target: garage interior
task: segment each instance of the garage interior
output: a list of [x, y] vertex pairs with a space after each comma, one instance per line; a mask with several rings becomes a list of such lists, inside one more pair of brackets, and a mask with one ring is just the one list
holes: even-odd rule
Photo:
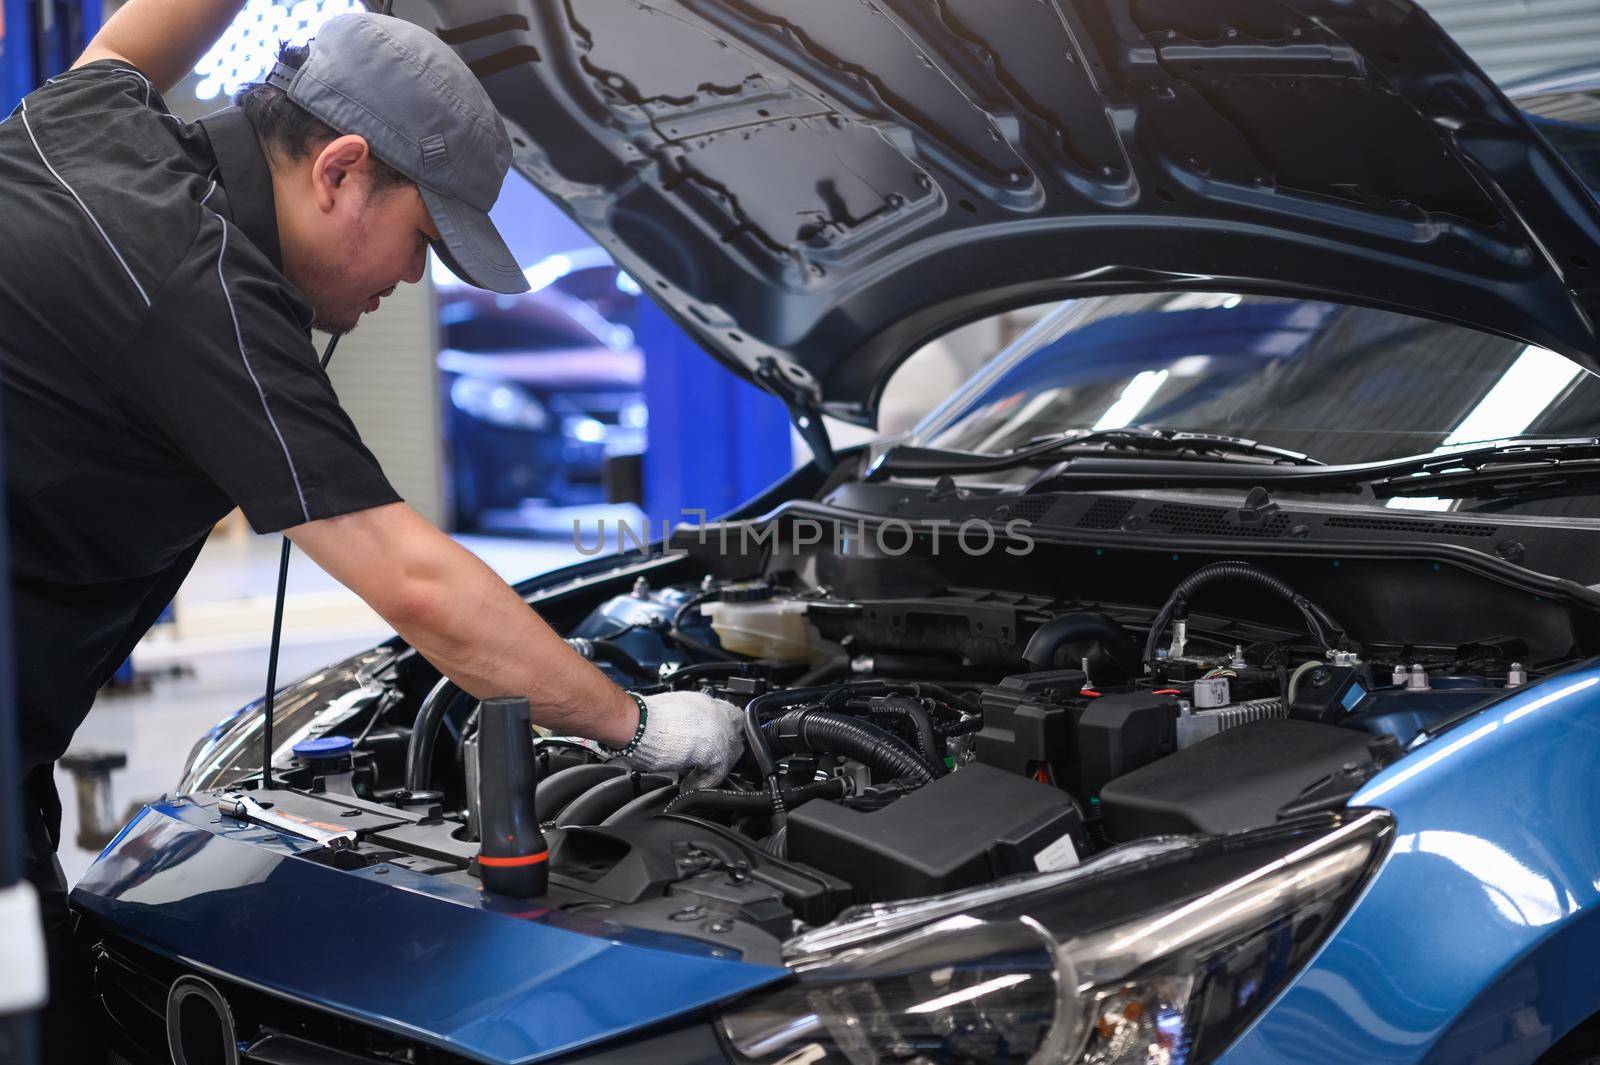
[[[811, 461], [812, 450], [780, 400], [719, 364], [543, 192], [513, 170], [491, 214], [533, 287], [524, 297], [470, 290], [435, 256], [420, 284], [404, 285], [340, 345], [329, 374], [341, 402], [401, 497], [512, 584], [628, 545], [627, 536], [724, 515]], [[261, 699], [275, 606], [281, 536], [255, 534], [238, 510], [217, 526], [175, 600], [98, 699], [54, 775], [64, 805], [60, 859], [69, 884], [76, 884], [132, 814], [172, 790], [192, 745], [226, 711]], [[1514, 86], [1600, 62], [1600, 4], [1592, 0], [1419, 0], [1422, 6], [1499, 85]], [[825, 420], [835, 449], [910, 430], [997, 354], [1057, 311], [1056, 301], [980, 318], [915, 350], [884, 388], [876, 432], [832, 417]], [[1566, 423], [1537, 423], [1542, 407], [1576, 393], [1575, 409], [1595, 409], [1600, 385], [1573, 361], [1531, 346], [1519, 354], [1483, 354], [1486, 378], [1509, 381], [1500, 391], [1438, 397], [1459, 433], [1438, 447], [1479, 439], [1482, 418], [1503, 436], [1529, 431], [1590, 435], [1594, 428], [1568, 409]], [[366, 9], [356, 0], [250, 0], [220, 42], [165, 100], [178, 117], [193, 121], [219, 108], [241, 86], [265, 76], [279, 42], [309, 40], [329, 18]], [[304, 676], [385, 640], [394, 632], [370, 607], [300, 552], [292, 552], [283, 604], [279, 683]], [[0, 113], [68, 64], [120, 5], [114, 0], [0, 0]], [[1142, 400], [1126, 391], [1103, 421], [1113, 428], [1134, 423]], [[1448, 510], [1444, 499], [1391, 498], [1395, 511]], [[1551, 114], [1565, 121], [1600, 127], [1600, 91], [1589, 112]], [[1389, 412], [1395, 427], [1436, 414], [1419, 408]], [[1315, 435], [1278, 444], [1312, 453]], [[1520, 422], [1508, 406], [1535, 404]]]

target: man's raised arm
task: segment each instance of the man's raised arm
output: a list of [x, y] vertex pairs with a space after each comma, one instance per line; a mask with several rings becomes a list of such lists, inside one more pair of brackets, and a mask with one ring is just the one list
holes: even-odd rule
[[243, 6], [243, 0], [128, 0], [99, 31], [73, 66], [104, 59], [118, 59], [128, 62], [147, 76], [158, 91], [166, 94], [184, 78], [224, 32]]

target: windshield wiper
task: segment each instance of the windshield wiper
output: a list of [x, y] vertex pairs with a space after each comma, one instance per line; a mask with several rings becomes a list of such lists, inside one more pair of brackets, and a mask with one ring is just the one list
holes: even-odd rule
[[1250, 488], [1259, 485], [1276, 491], [1323, 492], [1369, 491], [1380, 500], [1397, 496], [1488, 499], [1503, 502], [1587, 492], [1600, 483], [1600, 437], [1549, 439], [1512, 439], [1445, 452], [1431, 452], [1359, 464], [1307, 466], [1209, 461], [1122, 458], [1107, 462], [1096, 456], [1070, 457], [1041, 472], [1023, 491], [1148, 489], [1153, 488]]
[[1507, 505], [1536, 499], [1585, 494], [1600, 491], [1600, 439], [1567, 440], [1517, 443], [1481, 450], [1438, 455], [1401, 473], [1367, 481], [1376, 498], [1419, 497], [1484, 500]]
[[1125, 427], [1100, 430], [1074, 430], [1035, 440], [1011, 451], [995, 454], [900, 445], [886, 450], [867, 471], [866, 480], [875, 480], [892, 474], [919, 475], [979, 473], [1005, 471], [1073, 455], [1143, 458], [1154, 456], [1191, 461], [1247, 462], [1254, 465], [1323, 466], [1320, 462], [1300, 453], [1229, 435], [1140, 427]]

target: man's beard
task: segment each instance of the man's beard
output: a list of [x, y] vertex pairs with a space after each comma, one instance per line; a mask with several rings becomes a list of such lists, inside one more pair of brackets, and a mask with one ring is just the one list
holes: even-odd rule
[[[314, 261], [302, 261], [294, 271], [287, 274], [289, 280], [311, 304], [313, 313], [312, 325], [314, 329], [334, 335], [341, 335], [353, 331], [359, 323], [363, 308], [359, 305], [352, 308], [327, 307], [321, 294], [331, 291], [339, 291], [343, 269], [341, 264], [326, 264]], [[365, 230], [358, 230], [351, 238], [353, 246], [359, 246]]]
[[354, 331], [359, 324], [360, 312], [330, 312], [325, 314], [314, 306], [312, 326], [315, 330], [332, 335], [343, 335]]

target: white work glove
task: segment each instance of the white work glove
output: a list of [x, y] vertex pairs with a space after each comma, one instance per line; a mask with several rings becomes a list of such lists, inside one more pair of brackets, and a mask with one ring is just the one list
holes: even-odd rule
[[633, 750], [623, 755], [624, 759], [637, 769], [658, 772], [681, 772], [680, 789], [687, 792], [715, 785], [727, 775], [744, 750], [743, 712], [730, 703], [696, 691], [673, 691], [643, 697], [646, 708], [645, 727]]

